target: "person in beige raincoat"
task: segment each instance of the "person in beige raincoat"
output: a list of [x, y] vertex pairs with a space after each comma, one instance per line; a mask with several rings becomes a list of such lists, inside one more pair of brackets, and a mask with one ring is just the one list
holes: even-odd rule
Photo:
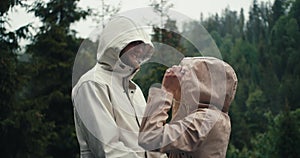
[[[237, 77], [232, 67], [223, 61], [212, 57], [189, 57], [183, 59], [179, 66], [174, 66], [166, 71], [163, 80], [161, 88], [150, 87], [147, 105], [141, 126], [138, 140], [140, 146], [147, 150], [157, 151], [165, 153], [169, 153], [169, 157], [173, 158], [184, 157], [213, 158], [225, 158], [230, 136], [231, 128], [230, 118], [228, 114], [229, 106], [234, 98], [237, 86]], [[172, 118], [170, 122], [166, 123], [168, 117], [168, 111], [172, 109]]]
[[142, 92], [138, 85], [131, 80], [140, 67], [140, 65], [146, 61], [151, 57], [153, 46], [147, 33], [139, 26], [130, 19], [122, 16], [113, 17], [107, 24], [100, 36], [99, 45], [97, 53], [97, 62], [95, 66], [81, 77], [72, 90], [72, 99], [74, 107], [74, 114], [76, 133], [79, 144], [81, 158], [100, 158], [104, 157], [113, 158], [134, 158], [166, 156], [165, 154], [144, 152], [146, 151], [138, 145], [138, 133], [144, 111], [146, 106], [146, 102]]

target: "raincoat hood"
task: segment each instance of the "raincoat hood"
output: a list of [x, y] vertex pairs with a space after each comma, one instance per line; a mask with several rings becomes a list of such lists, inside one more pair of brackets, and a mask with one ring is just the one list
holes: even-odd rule
[[236, 92], [237, 84], [237, 77], [234, 70], [230, 65], [223, 61], [219, 59], [212, 57], [186, 57], [181, 61], [180, 65], [186, 68], [190, 72], [183, 76], [181, 87], [181, 103], [185, 104], [185, 106], [190, 106], [188, 112], [189, 113], [196, 109], [201, 108], [205, 108], [216, 107], [224, 112], [228, 112], [230, 104], [234, 98]]
[[[153, 45], [148, 34], [144, 30], [142, 27], [135, 24], [131, 19], [122, 16], [118, 16], [111, 19], [107, 24], [100, 35], [100, 39], [97, 52], [97, 59], [98, 63], [103, 64], [107, 69], [115, 71], [120, 71], [124, 72], [124, 69], [128, 69], [128, 71], [135, 71], [120, 60], [120, 52], [130, 43], [134, 41], [143, 41], [146, 45], [151, 47], [150, 51], [146, 53], [151, 53], [153, 50]], [[150, 58], [146, 58], [141, 62], [144, 62]]]

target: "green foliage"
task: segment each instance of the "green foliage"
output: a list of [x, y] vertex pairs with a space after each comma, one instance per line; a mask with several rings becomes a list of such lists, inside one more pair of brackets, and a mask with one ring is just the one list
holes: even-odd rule
[[32, 10], [36, 16], [40, 18], [44, 25], [40, 29], [41, 31], [34, 37], [34, 41], [28, 46], [27, 53], [32, 55], [31, 65], [34, 69], [29, 87], [28, 88], [32, 93], [28, 94], [30, 104], [35, 107], [37, 106], [42, 107], [41, 112], [44, 116], [45, 123], [51, 123], [52, 125], [48, 132], [52, 136], [47, 140], [43, 140], [45, 150], [43, 154], [53, 157], [76, 157], [78, 154], [78, 145], [75, 133], [73, 118], [73, 108], [70, 96], [71, 89], [72, 71], [73, 62], [81, 40], [75, 38], [75, 35], [71, 33], [69, 26], [72, 23], [87, 16], [87, 12], [76, 8], [76, 1], [70, 0], [65, 1], [49, 1], [47, 4], [42, 1], [36, 1]]
[[288, 16], [282, 16], [276, 23], [273, 28], [272, 32], [271, 41], [271, 47], [270, 51], [276, 55], [272, 55], [274, 71], [280, 83], [278, 90], [282, 97], [279, 101], [282, 105], [287, 97], [290, 102], [292, 109], [298, 108], [299, 102], [291, 98], [298, 94], [298, 92], [296, 89], [299, 85], [297, 81], [299, 80], [299, 73], [295, 72], [298, 72], [300, 67], [299, 62], [296, 62], [296, 59], [300, 57], [299, 50], [300, 48], [298, 43], [300, 42], [300, 34], [299, 25], [295, 19]]
[[31, 83], [29, 87], [31, 93], [29, 95], [32, 106], [36, 106], [45, 107], [41, 111], [45, 116], [45, 122], [53, 122], [53, 126], [49, 132], [53, 136], [45, 143], [49, 143], [46, 147], [46, 154], [51, 155], [54, 157], [75, 157], [77, 151], [76, 144], [77, 146], [73, 121], [72, 104], [70, 96], [71, 89], [72, 67], [74, 59], [80, 40], [75, 39], [73, 35], [68, 34], [65, 27], [53, 26], [50, 30], [44, 33], [41, 33], [36, 36], [36, 40], [28, 47], [28, 53], [32, 54], [32, 67], [34, 67], [34, 73], [32, 74]]
[[[268, 123], [266, 118], [265, 118], [264, 114], [269, 111], [268, 107], [265, 107], [266, 102], [266, 98], [261, 89], [255, 89], [254, 91], [250, 93], [248, 98], [246, 101], [247, 112], [246, 110], [245, 113], [245, 114], [249, 130], [253, 132], [252, 135], [253, 135], [259, 132], [264, 132], [266, 129], [265, 124], [267, 124]], [[260, 105], [264, 107], [260, 107], [257, 105]]]
[[[17, 55], [19, 38], [30, 37], [27, 33], [29, 25], [22, 27], [14, 32], [6, 32], [5, 28], [1, 28], [1, 46], [5, 51], [1, 52], [1, 91], [1, 115], [0, 124], [1, 140], [2, 156], [7, 157], [76, 157], [78, 150], [73, 121], [73, 109], [70, 96], [71, 89], [72, 69], [73, 62], [79, 45], [80, 40], [75, 38], [75, 34], [71, 34], [69, 27], [71, 23], [87, 15], [87, 12], [76, 9], [76, 1], [71, 0], [69, 1], [50, 1], [46, 3], [42, 1], [36, 1], [31, 10], [42, 20], [43, 24], [39, 32], [33, 39], [32, 43], [28, 45], [25, 54], [30, 56], [28, 62], [22, 62], [18, 60]], [[2, 22], [7, 22], [3, 19]]]
[[165, 29], [161, 29], [154, 26], [153, 29], [154, 32], [152, 36], [152, 42], [155, 43], [155, 50], [154, 54], [149, 62], [143, 65], [140, 71], [136, 76], [134, 80], [140, 85], [145, 96], [147, 97], [150, 86], [157, 83], [161, 83], [165, 70], [173, 65], [178, 65], [183, 57], [183, 55], [179, 54], [183, 49], [180, 44], [181, 40], [181, 36], [177, 33], [178, 31], [176, 25], [176, 21], [168, 19], [165, 25]]
[[2, 16], [8, 12], [9, 10], [10, 9], [15, 6], [19, 5], [23, 5], [22, 0], [2, 0], [0, 3], [0, 16]]
[[299, 109], [294, 111], [290, 111], [286, 105], [286, 110], [275, 116], [270, 113], [265, 113], [268, 118], [268, 122], [267, 126], [268, 130], [264, 133], [261, 133], [252, 139], [251, 144], [253, 144], [254, 150], [253, 148], [252, 155], [259, 157], [273, 158], [286, 157], [297, 157], [299, 153], [298, 146], [300, 145], [299, 142], [300, 137], [299, 136], [300, 129], [300, 125], [298, 121], [300, 116], [300, 112]]
[[270, 112], [266, 112], [265, 115], [268, 120], [266, 124], [265, 124], [267, 129], [265, 132], [256, 134], [251, 140], [250, 143], [252, 145], [252, 149], [250, 150], [244, 147], [242, 150], [237, 149], [234, 145], [230, 144], [227, 153], [227, 157], [234, 158], [242, 157], [265, 158], [277, 158], [286, 157], [291, 158], [296, 157], [300, 154], [298, 148], [300, 144], [299, 142], [300, 136], [299, 137], [300, 127], [299, 119], [300, 117], [300, 108], [294, 111], [290, 111], [287, 106], [287, 109], [279, 114], [275, 116]]
[[277, 123], [279, 124], [278, 134], [279, 138], [278, 142], [276, 143], [276, 147], [279, 157], [290, 157], [288, 158], [297, 157], [300, 153], [298, 149], [300, 145], [300, 138], [299, 134], [300, 130], [300, 122], [295, 120], [299, 120], [300, 116], [300, 111], [299, 109], [295, 111], [289, 111], [289, 109], [286, 109], [283, 113], [282, 115], [279, 115], [279, 119]]
[[[23, 26], [14, 31], [8, 32], [4, 26], [5, 23], [10, 23], [5, 12], [0, 12], [2, 13], [0, 24], [0, 51], [1, 49], [0, 58], [0, 110], [0, 146], [2, 150], [2, 157], [30, 157], [34, 155], [36, 157], [48, 157], [44, 154], [47, 143], [44, 143], [51, 137], [51, 133], [49, 131], [53, 125], [51, 123], [45, 123], [39, 107], [31, 107], [23, 95], [26, 90], [24, 86], [28, 84], [29, 78], [28, 74], [31, 70], [27, 65], [27, 64], [18, 60], [18, 52], [20, 49], [19, 43], [21, 38], [29, 38], [30, 36], [28, 29], [29, 25]], [[7, 9], [19, 3], [18, 1], [8, 1], [9, 5]]]
[[[212, 16], [202, 23], [212, 35], [219, 47], [225, 61], [229, 62], [236, 70], [239, 81], [236, 97], [231, 107], [230, 114], [232, 122], [232, 132], [227, 157], [295, 157], [297, 142], [289, 139], [300, 134], [298, 129], [297, 121], [293, 119], [288, 119], [293, 112], [283, 112], [287, 103], [292, 111], [299, 109], [299, 70], [300, 66], [298, 61], [300, 53], [299, 42], [299, 15], [299, 0], [289, 1], [276, 0], [274, 4], [266, 3], [259, 4], [254, 0], [249, 13], [249, 18], [241, 32], [236, 31], [243, 26], [243, 16], [241, 11], [239, 16], [229, 10], [225, 10], [221, 16]], [[226, 19], [232, 22], [219, 22], [223, 19]], [[228, 29], [223, 32], [220, 28]], [[229, 29], [234, 28], [233, 31]]]
[[51, 0], [47, 3], [44, 1], [40, 0], [36, 0], [30, 10], [32, 12], [34, 12], [35, 16], [40, 18], [44, 26], [42, 26], [41, 31], [46, 30], [55, 25], [65, 29], [69, 29], [70, 24], [81, 19], [82, 18], [84, 18], [89, 14], [88, 11], [80, 10], [77, 6], [77, 2], [80, 0], [55, 0], [57, 1]]

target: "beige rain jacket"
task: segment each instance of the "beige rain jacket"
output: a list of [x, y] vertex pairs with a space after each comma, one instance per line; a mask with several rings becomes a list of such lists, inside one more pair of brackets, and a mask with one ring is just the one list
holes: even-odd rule
[[[234, 98], [237, 86], [237, 78], [235, 73], [231, 66], [221, 60], [211, 57], [196, 57], [194, 58], [184, 58], [180, 64], [188, 71], [184, 75], [181, 82], [181, 97], [180, 104], [173, 100], [172, 94], [158, 88], [151, 88], [149, 92], [148, 103], [140, 129], [139, 139], [139, 143], [145, 150], [154, 150], [166, 153], [170, 153], [170, 157], [175, 158], [180, 157], [225, 158], [231, 130], [230, 119], [228, 115], [228, 111], [230, 104]], [[170, 122], [166, 123], [168, 116], [167, 112], [172, 108], [173, 115]]]
[[145, 32], [130, 19], [125, 17], [115, 17], [107, 24], [100, 36], [100, 41], [97, 56], [98, 63], [90, 70], [82, 76], [72, 90], [72, 99], [74, 107], [74, 116], [77, 136], [80, 148], [80, 152], [81, 158], [98, 158], [102, 157], [115, 158], [128, 158], [145, 157], [145, 151], [138, 144], [138, 134], [141, 121], [145, 108], [146, 104], [143, 94], [139, 87], [134, 83], [131, 80], [136, 70], [122, 63], [119, 58], [120, 51], [128, 44], [133, 41], [142, 41], [149, 46], [153, 47], [149, 37]]

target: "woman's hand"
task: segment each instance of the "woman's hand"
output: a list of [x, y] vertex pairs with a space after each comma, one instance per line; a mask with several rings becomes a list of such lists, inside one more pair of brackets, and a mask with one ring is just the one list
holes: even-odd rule
[[162, 83], [162, 88], [168, 92], [172, 93], [175, 100], [179, 101], [180, 100], [181, 92], [181, 87], [180, 83], [183, 76], [185, 72], [183, 68], [180, 66], [174, 66], [172, 67], [167, 69], [164, 75], [164, 77]]

